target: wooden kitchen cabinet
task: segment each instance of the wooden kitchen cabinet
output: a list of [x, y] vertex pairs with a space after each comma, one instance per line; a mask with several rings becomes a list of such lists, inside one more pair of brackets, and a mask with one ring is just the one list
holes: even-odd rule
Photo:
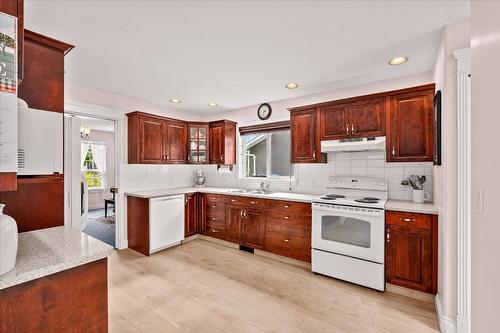
[[209, 148], [209, 127], [208, 123], [188, 123], [188, 164], [208, 164]]
[[432, 161], [434, 152], [434, 113], [433, 109], [434, 91], [434, 84], [392, 95], [390, 98], [386, 154], [386, 158], [388, 162], [415, 162]]
[[220, 120], [222, 121], [211, 122], [209, 125], [209, 158], [210, 164], [225, 165], [232, 165], [236, 164], [236, 123], [228, 120]]
[[437, 290], [437, 233], [438, 227], [437, 215], [432, 215], [386, 211], [386, 218], [385, 267], [386, 282], [397, 285], [429, 293], [436, 294]]
[[320, 140], [338, 140], [352, 138], [359, 138], [381, 136], [385, 136], [386, 120], [385, 114], [386, 112], [386, 97], [379, 97], [377, 98], [354, 98], [328, 103], [320, 107]]
[[187, 123], [185, 122], [153, 115], [146, 114], [139, 112], [128, 113], [128, 162], [132, 164], [155, 164], [178, 163], [187, 163]]
[[256, 249], [263, 249], [265, 244], [265, 216], [263, 210], [257, 210], [250, 208], [245, 208], [243, 215], [243, 224], [241, 241], [243, 245]]
[[242, 227], [242, 223], [244, 208], [239, 206], [235, 206], [228, 205], [226, 208], [226, 240], [235, 243], [240, 244], [241, 242]]
[[201, 210], [200, 226], [200, 230], [199, 232], [205, 235], [221, 239], [226, 241], [226, 208], [224, 195], [210, 194], [202, 194], [200, 206]]
[[326, 155], [320, 152], [320, 143], [318, 130], [317, 126], [318, 122], [318, 112], [317, 108], [311, 108], [309, 109], [291, 110], [290, 119], [291, 117], [291, 163], [309, 163], [326, 162]]
[[165, 163], [187, 163], [187, 148], [186, 144], [187, 140], [187, 123], [182, 121], [172, 120], [163, 121], [163, 149], [165, 157]]
[[197, 234], [198, 216], [198, 207], [199, 195], [196, 193], [186, 193], [185, 196], [185, 225], [184, 230], [185, 238]]

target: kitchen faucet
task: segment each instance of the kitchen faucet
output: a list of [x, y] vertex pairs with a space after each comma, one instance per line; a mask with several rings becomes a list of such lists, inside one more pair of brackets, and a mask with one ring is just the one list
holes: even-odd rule
[[260, 185], [260, 190], [264, 192], [270, 192], [270, 184], [269, 182], [266, 186], [263, 180]]

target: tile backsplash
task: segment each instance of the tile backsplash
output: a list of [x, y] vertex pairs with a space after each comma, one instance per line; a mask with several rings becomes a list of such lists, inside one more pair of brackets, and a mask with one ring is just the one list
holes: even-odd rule
[[[326, 192], [326, 185], [329, 177], [336, 176], [363, 176], [384, 178], [389, 181], [389, 198], [393, 199], [412, 200], [412, 192], [410, 187], [401, 185], [401, 181], [413, 174], [426, 176], [427, 180], [424, 186], [425, 191], [429, 192], [432, 201], [432, 162], [414, 163], [386, 163], [385, 152], [370, 152], [328, 153], [328, 164], [295, 164], [295, 181], [283, 180], [270, 180], [272, 190], [283, 191], [288, 191], [290, 187], [297, 192], [318, 194]], [[224, 174], [218, 173], [215, 166], [204, 166], [199, 168], [203, 169], [207, 177], [207, 186], [257, 188], [262, 180], [259, 179], [252, 180], [238, 178], [238, 169], [237, 165], [232, 172]]]

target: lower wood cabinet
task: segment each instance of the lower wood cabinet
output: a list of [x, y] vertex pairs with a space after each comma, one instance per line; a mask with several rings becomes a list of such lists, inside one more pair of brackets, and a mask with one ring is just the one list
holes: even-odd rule
[[437, 215], [420, 214], [400, 212], [386, 211], [386, 218], [385, 266], [386, 274], [386, 282], [389, 283], [433, 294], [437, 294], [437, 258], [438, 226]]
[[184, 231], [185, 237], [191, 236], [197, 233], [198, 208], [197, 210], [199, 198], [199, 193], [186, 193], [185, 196], [185, 222]]
[[199, 232], [205, 235], [221, 239], [238, 244], [309, 262], [311, 258], [311, 205], [307, 203], [302, 203], [279, 200], [268, 200], [239, 196], [229, 196], [210, 194], [200, 194]]

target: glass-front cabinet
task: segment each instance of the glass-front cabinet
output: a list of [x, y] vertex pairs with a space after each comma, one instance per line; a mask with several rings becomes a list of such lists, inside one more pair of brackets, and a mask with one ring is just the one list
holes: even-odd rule
[[188, 163], [193, 164], [208, 164], [208, 134], [209, 128], [208, 124], [204, 123], [190, 123], [188, 126], [189, 139], [188, 142]]

